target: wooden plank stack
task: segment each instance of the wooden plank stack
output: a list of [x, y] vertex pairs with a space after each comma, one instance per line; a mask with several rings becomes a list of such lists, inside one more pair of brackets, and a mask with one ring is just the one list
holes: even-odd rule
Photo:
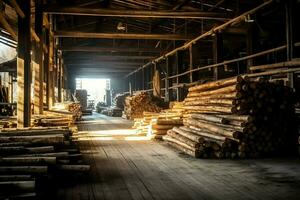
[[136, 129], [138, 134], [141, 135], [148, 135], [148, 136], [152, 134], [151, 124], [152, 120], [156, 120], [159, 114], [160, 113], [148, 112], [143, 112], [143, 117], [141, 118], [136, 118], [134, 119], [134, 123], [133, 128]]
[[53, 177], [68, 173], [72, 174], [76, 172], [87, 172], [91, 166], [82, 164], [82, 157], [79, 150], [76, 145], [72, 140], [72, 131], [67, 127], [51, 127], [47, 128], [41, 127], [33, 127], [31, 128], [27, 128], [1, 129], [0, 134], [0, 196], [6, 199], [26, 197], [36, 197], [39, 191], [36, 183], [43, 177], [43, 180], [49, 176]]
[[78, 101], [79, 101], [81, 108], [83, 111], [87, 109], [87, 96], [88, 98], [87, 90], [77, 90], [76, 89], [75, 96], [77, 100]]
[[167, 131], [172, 128], [175, 127], [183, 125], [183, 119], [182, 121], [183, 115], [183, 110], [182, 106], [183, 106], [182, 102], [173, 102], [172, 105], [169, 106], [172, 108], [163, 110], [156, 116], [156, 118], [151, 120], [151, 126], [152, 134], [152, 138], [157, 139], [162, 139], [162, 136], [167, 134]]
[[53, 111], [57, 113], [66, 114], [72, 114], [75, 121], [80, 120], [81, 120], [82, 116], [82, 112], [80, 103], [76, 102], [64, 102], [60, 103], [55, 103], [53, 107], [49, 110], [52, 111]]
[[247, 78], [237, 77], [222, 80], [199, 85], [189, 88], [189, 92], [187, 97], [184, 102], [185, 113], [184, 120], [184, 126], [168, 131], [168, 135], [163, 137], [168, 143], [185, 152], [196, 157], [237, 158], [235, 157], [246, 158], [250, 157], [252, 158], [279, 155], [290, 153], [295, 151], [296, 138], [296, 126], [294, 112], [294, 102], [293, 93], [291, 89], [285, 86], [280, 82], [271, 83], [262, 79], [254, 81]]
[[160, 112], [165, 105], [162, 99], [155, 97], [145, 92], [141, 92], [141, 93], [134, 94], [136, 95], [126, 97], [125, 102], [125, 108], [124, 113], [127, 119], [142, 118], [143, 116], [143, 112]]

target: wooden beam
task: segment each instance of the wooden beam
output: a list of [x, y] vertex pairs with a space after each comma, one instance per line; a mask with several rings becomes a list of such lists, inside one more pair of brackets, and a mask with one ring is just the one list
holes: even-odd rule
[[18, 41], [18, 37], [16, 32], [14, 30], [10, 25], [6, 19], [3, 12], [0, 12], [0, 22], [4, 28], [11, 36], [15, 41]]
[[16, 0], [9, 0], [9, 1], [11, 4], [15, 9], [17, 13], [21, 18], [25, 18], [25, 14], [24, 13], [18, 4]]
[[111, 17], [144, 18], [156, 18], [189, 19], [211, 19], [226, 20], [230, 18], [230, 16], [226, 14], [222, 13], [213, 12], [195, 11], [182, 11], [162, 10], [158, 11], [140, 10], [120, 10], [112, 9], [90, 8], [67, 7], [55, 6], [47, 6], [44, 10], [44, 12], [51, 14], [75, 15], [84, 16], [100, 16]]
[[92, 61], [94, 60], [95, 61], [100, 60], [98, 61], [121, 60], [147, 60], [155, 58], [154, 56], [148, 56], [140, 55], [142, 56], [134, 55], [107, 55], [87, 54], [79, 55], [81, 54], [73, 54], [69, 55], [65, 55], [64, 57], [65, 61], [70, 60], [79, 60], [88, 59]]
[[86, 32], [66, 31], [55, 31], [54, 34], [55, 37], [66, 38], [86, 38], [105, 39], [132, 39], [137, 40], [137, 39], [166, 40], [187, 40], [192, 39], [182, 35], [170, 34], [147, 34], [119, 33], [99, 33], [95, 32], [95, 33], [90, 32]]
[[18, 53], [17, 64], [18, 90], [17, 113], [17, 118], [18, 126], [22, 126], [27, 127], [31, 125], [31, 57], [30, 53], [31, 47], [31, 35], [30, 30], [31, 24], [31, 20], [30, 13], [31, 15], [30, 4], [31, 0], [19, 0], [22, 1], [21, 8], [25, 14], [25, 18], [18, 17], [18, 31], [19, 29], [18, 38]]
[[63, 46], [59, 48], [64, 52], [141, 52], [160, 53], [161, 51], [160, 49], [148, 48], [130, 48], [112, 47], [88, 47], [70, 46]]
[[68, 66], [100, 66], [98, 67], [102, 66], [106, 66], [104, 67], [111, 66], [120, 67], [133, 66], [137, 66], [141, 65], [141, 63], [129, 62], [112, 62], [114, 61], [110, 62], [91, 62], [85, 61], [87, 62], [66, 62], [64, 63]]

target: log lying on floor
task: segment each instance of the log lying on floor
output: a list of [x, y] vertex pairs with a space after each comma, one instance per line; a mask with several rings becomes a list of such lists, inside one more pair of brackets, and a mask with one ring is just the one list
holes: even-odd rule
[[[184, 112], [183, 119], [184, 127], [175, 128], [171, 129], [181, 137], [171, 132], [167, 135], [174, 140], [177, 140], [186, 144], [191, 140], [200, 144], [198, 151], [201, 157], [235, 158], [238, 157], [243, 158], [248, 157], [252, 158], [286, 154], [295, 152], [296, 136], [296, 127], [294, 111], [294, 95], [292, 89], [285, 86], [280, 82], [269, 81], [264, 79], [235, 77], [234, 78], [212, 82], [192, 87], [183, 103]], [[167, 143], [173, 142], [168, 137]], [[177, 141], [176, 146], [180, 145]]]
[[1, 182], [0, 180], [0, 187], [2, 191], [5, 191], [5, 193], [12, 192], [31, 192], [35, 191], [35, 186], [36, 184], [34, 180], [32, 181], [9, 181]]
[[0, 165], [22, 165], [26, 164], [31, 165], [43, 165], [56, 164], [56, 157], [3, 157], [1, 158], [0, 159]]
[[34, 175], [39, 174], [46, 174], [48, 171], [48, 167], [46, 166], [0, 166], [0, 174], [30, 174]]
[[13, 198], [20, 198], [35, 197], [35, 187], [31, 190], [22, 189], [23, 187], [22, 183], [31, 183], [31, 181], [39, 180], [42, 177], [51, 176], [58, 174], [60, 175], [65, 172], [70, 171], [69, 176], [77, 172], [83, 173], [89, 171], [89, 165], [84, 165], [80, 152], [72, 138], [73, 132], [76, 129], [65, 127], [30, 127], [32, 128], [4, 129], [0, 131], [0, 188], [7, 188], [7, 189], [5, 194], [0, 191], [0, 195], [4, 194], [8, 199]]

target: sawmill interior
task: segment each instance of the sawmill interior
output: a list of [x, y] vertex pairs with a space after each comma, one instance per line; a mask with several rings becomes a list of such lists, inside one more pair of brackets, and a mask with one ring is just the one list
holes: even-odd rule
[[0, 200], [33, 199], [107, 200], [114, 199], [176, 199], [180, 200], [199, 199], [218, 199], [235, 200], [239, 199], [286, 200], [300, 199], [300, 25], [300, 0], [93, 0], [0, 0]]

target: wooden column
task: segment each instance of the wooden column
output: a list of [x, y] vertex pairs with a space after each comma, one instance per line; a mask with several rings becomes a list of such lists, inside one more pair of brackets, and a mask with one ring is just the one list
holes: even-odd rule
[[[285, 10], [286, 12], [286, 36], [287, 54], [287, 61], [289, 61], [293, 59], [294, 55], [294, 14], [294, 2], [296, 1], [292, 0], [286, 0]], [[288, 79], [288, 86], [292, 87], [293, 89], [294, 85], [294, 73], [288, 73], [287, 77]]]
[[49, 58], [48, 79], [48, 84], [49, 84], [48, 88], [49, 108], [50, 108], [53, 106], [54, 102], [54, 39], [52, 29], [52, 16], [50, 16], [50, 22], [49, 39]]
[[[218, 63], [223, 61], [223, 38], [221, 33], [216, 33], [214, 38], [213, 45], [213, 57], [214, 63]], [[220, 78], [220, 68], [216, 67], [214, 69], [214, 79], [217, 80]]]
[[165, 82], [165, 102], [169, 102], [170, 100], [169, 84], [169, 70], [170, 66], [169, 68], [170, 63], [169, 61], [169, 57], [167, 57], [166, 60], [166, 67]]
[[[252, 23], [248, 23], [248, 31], [246, 37], [247, 51], [247, 55], [252, 55], [253, 53], [253, 42], [254, 30], [253, 30], [254, 28]], [[250, 72], [249, 67], [253, 66], [253, 59], [248, 59], [247, 62], [247, 70], [248, 74]]]
[[35, 76], [37, 80], [36, 81], [35, 87], [37, 88], [37, 94], [35, 94], [36, 98], [35, 103], [36, 101], [37, 107], [36, 109], [35, 107], [35, 113], [43, 114], [43, 97], [44, 93], [43, 89], [44, 75], [44, 70], [43, 55], [44, 57], [43, 50], [43, 43], [44, 45], [43, 36], [43, 21], [42, 4], [42, 0], [35, 0], [35, 31], [40, 40], [36, 45], [35, 52], [35, 60], [38, 66], [37, 67]]
[[63, 69], [62, 56], [60, 52], [58, 55], [58, 61], [57, 65], [58, 69], [58, 82], [57, 86], [58, 90], [58, 102], [61, 102], [62, 100], [62, 67]]
[[31, 48], [31, 34], [30, 30], [31, 24], [31, 17], [30, 0], [18, 0], [19, 4], [25, 15], [25, 18], [18, 17], [18, 47], [17, 70], [18, 90], [17, 113], [17, 119], [18, 127], [29, 127], [31, 120], [31, 61], [31, 56], [30, 52]]
[[[176, 75], [180, 74], [179, 73], [179, 57], [178, 52], [176, 52], [175, 57], [175, 67]], [[180, 91], [178, 90], [180, 90], [177, 86], [176, 91], [176, 100], [179, 101], [180, 99]], [[180, 84], [179, 83], [179, 77], [176, 77], [176, 85]]]
[[[193, 47], [191, 44], [189, 47], [189, 70], [192, 70], [193, 68]], [[191, 84], [193, 81], [193, 74], [191, 71], [189, 74], [189, 80]]]
[[44, 54], [44, 79], [46, 87], [45, 90], [46, 102], [45, 102], [47, 107], [49, 108], [49, 101], [50, 97], [49, 92], [50, 91], [49, 86], [49, 71], [50, 73], [49, 66], [50, 62], [49, 51], [49, 31], [45, 28], [43, 28], [43, 32], [45, 36], [45, 42], [46, 48]]

